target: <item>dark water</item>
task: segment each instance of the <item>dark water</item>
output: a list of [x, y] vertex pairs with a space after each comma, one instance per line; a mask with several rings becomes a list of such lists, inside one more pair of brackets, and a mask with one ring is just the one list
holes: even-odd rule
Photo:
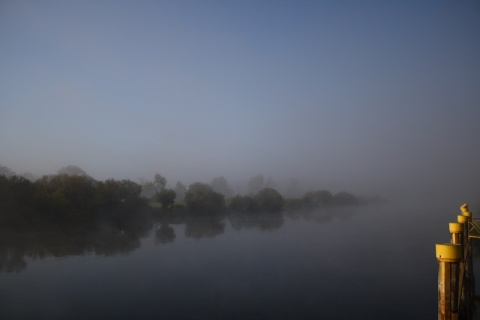
[[236, 216], [222, 219], [200, 219], [183, 224], [157, 225], [142, 239], [126, 245], [119, 250], [74, 250], [75, 254], [32, 254], [24, 254], [22, 266], [15, 272], [0, 272], [0, 319], [284, 319], [434, 319], [437, 315], [437, 262], [435, 258], [435, 242], [449, 242], [448, 223], [456, 220], [459, 206], [393, 204], [324, 211], [306, 214], [298, 213], [256, 218]]

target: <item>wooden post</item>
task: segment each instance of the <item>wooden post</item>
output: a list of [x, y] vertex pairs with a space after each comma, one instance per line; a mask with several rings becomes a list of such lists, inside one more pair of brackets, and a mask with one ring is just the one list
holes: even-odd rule
[[451, 243], [454, 244], [463, 244], [463, 234], [465, 227], [464, 229], [464, 224], [460, 223], [449, 223], [449, 230], [451, 234]]
[[466, 267], [466, 261], [468, 253], [467, 251], [468, 247], [468, 216], [460, 215], [456, 218], [459, 224], [463, 225], [463, 231], [461, 239], [461, 243], [463, 248], [462, 259], [460, 263], [459, 281], [458, 296], [459, 300], [458, 303], [458, 307], [460, 319], [469, 319], [467, 315], [469, 312], [469, 307], [468, 290], [465, 279]]
[[453, 311], [457, 308], [456, 305], [457, 301], [453, 299], [457, 296], [454, 292], [457, 286], [458, 270], [458, 265], [462, 257], [462, 246], [458, 244], [436, 244], [436, 256], [439, 263], [438, 288], [438, 320], [454, 320], [458, 319], [458, 313]]
[[466, 231], [464, 233], [465, 238], [464, 243], [464, 254], [463, 258], [464, 262], [463, 291], [462, 289], [463, 310], [462, 314], [464, 319], [473, 319], [473, 309], [475, 293], [475, 282], [473, 270], [473, 264], [472, 247], [469, 235], [469, 224], [472, 219], [472, 213], [468, 211], [468, 204], [465, 204], [460, 207], [462, 214], [466, 219], [465, 226]]
[[[451, 282], [452, 286], [451, 290], [452, 294], [452, 313], [457, 320], [461, 312], [460, 313], [461, 307], [461, 292], [463, 284], [463, 274], [462, 272], [464, 264], [462, 258], [458, 263], [452, 264], [451, 268], [452, 280]], [[451, 243], [453, 244], [462, 245], [463, 249], [463, 233], [465, 228], [463, 223], [449, 223], [449, 230], [451, 234]], [[461, 257], [463, 257], [463, 251], [462, 249]]]

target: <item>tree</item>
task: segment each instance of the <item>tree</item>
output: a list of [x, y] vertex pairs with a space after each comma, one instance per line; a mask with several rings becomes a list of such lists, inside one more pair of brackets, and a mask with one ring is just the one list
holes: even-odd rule
[[21, 176], [30, 181], [33, 182], [39, 178], [39, 177], [34, 174], [30, 172], [26, 172], [21, 175]]
[[101, 206], [106, 209], [115, 209], [120, 206], [127, 205], [136, 204], [140, 199], [140, 195], [142, 191], [142, 187], [138, 184], [132, 181], [128, 180], [122, 180], [120, 181], [112, 179], [109, 179], [103, 182], [98, 182], [96, 187], [97, 191], [97, 195], [98, 201]]
[[244, 196], [237, 195], [231, 199], [229, 208], [234, 211], [241, 212], [253, 212], [257, 211], [258, 207], [258, 205], [256, 199], [252, 196], [248, 195]]
[[351, 206], [360, 204], [358, 198], [351, 194], [346, 192], [340, 192], [336, 194], [335, 195], [333, 198], [334, 203], [337, 205]]
[[215, 213], [219, 212], [223, 210], [225, 206], [225, 201], [223, 195], [214, 191], [212, 187], [203, 183], [197, 182], [190, 185], [188, 190], [185, 195], [185, 202], [189, 210], [193, 212], [211, 213]]
[[142, 190], [141, 195], [146, 198], [148, 199], [152, 199], [156, 197], [157, 191], [156, 193], [156, 189], [152, 181], [148, 181], [142, 178], [139, 178], [140, 183], [142, 187]]
[[157, 193], [166, 188], [167, 180], [167, 179], [158, 173], [157, 172], [154, 176], [154, 180], [153, 183]]
[[162, 189], [157, 195], [157, 201], [161, 203], [163, 208], [165, 209], [170, 207], [174, 204], [176, 196], [176, 194], [174, 190], [172, 189]]
[[34, 191], [32, 182], [22, 177], [14, 175], [10, 177], [6, 177], [5, 175], [0, 175], [0, 216], [4, 213], [3, 210], [11, 209], [15, 210], [23, 207], [27, 207], [31, 205], [31, 198]]
[[0, 165], [0, 176], [2, 176], [2, 175], [8, 178], [15, 175], [15, 174], [10, 168], [6, 166]]
[[75, 165], [69, 165], [67, 166], [62, 168], [56, 173], [60, 174], [64, 174], [72, 176], [88, 176], [86, 172], [82, 169], [79, 167]]
[[270, 212], [278, 212], [282, 210], [284, 205], [284, 199], [282, 195], [276, 190], [272, 188], [263, 188], [255, 197], [259, 207], [262, 210]]
[[265, 187], [265, 179], [263, 175], [256, 175], [250, 179], [247, 185], [247, 189], [250, 194], [255, 194], [257, 193]]
[[186, 191], [187, 193], [187, 188], [182, 182], [178, 181], [177, 182], [174, 190], [177, 196], [177, 200], [179, 201], [183, 201], [185, 196]]
[[59, 174], [55, 175], [45, 176], [37, 180], [33, 183], [35, 190], [34, 201], [38, 209], [55, 220], [60, 221], [85, 221], [91, 219], [95, 208], [96, 190], [96, 182], [88, 176], [78, 175]]
[[333, 196], [329, 191], [323, 190], [319, 190], [321, 191], [314, 191], [308, 192], [303, 196], [302, 200], [305, 206], [310, 208], [322, 206], [327, 206], [332, 204], [333, 202]]
[[233, 195], [233, 191], [229, 185], [226, 179], [222, 176], [215, 178], [210, 182], [210, 186], [212, 187], [215, 192], [222, 194], [227, 198], [229, 198]]
[[153, 181], [149, 181], [142, 178], [139, 179], [142, 187], [142, 194], [145, 198], [150, 199], [156, 199], [160, 191], [165, 189], [167, 182], [166, 178], [159, 174], [160, 173], [155, 173]]

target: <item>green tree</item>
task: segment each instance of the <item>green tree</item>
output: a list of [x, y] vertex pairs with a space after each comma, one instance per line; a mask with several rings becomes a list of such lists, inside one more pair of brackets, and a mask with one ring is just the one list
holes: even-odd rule
[[252, 196], [248, 195], [244, 196], [237, 195], [231, 199], [229, 207], [231, 210], [239, 212], [254, 212], [258, 210], [258, 205], [256, 199]]
[[197, 182], [190, 185], [188, 190], [185, 195], [185, 202], [189, 211], [193, 212], [212, 213], [217, 213], [221, 211], [225, 208], [225, 201], [223, 195], [214, 191], [210, 185], [198, 182]]
[[149, 181], [142, 178], [139, 178], [140, 186], [141, 184], [142, 190], [141, 195], [147, 199], [153, 199], [156, 197], [156, 193], [157, 193], [154, 185], [152, 181]]
[[35, 193], [33, 197], [38, 209], [54, 220], [61, 221], [83, 221], [90, 220], [93, 215], [96, 203], [95, 202], [95, 180], [88, 176], [78, 175], [59, 174], [57, 175], [44, 176], [33, 183], [35, 187]]
[[33, 185], [30, 181], [22, 177], [16, 176], [7, 177], [4, 175], [0, 175], [0, 215], [2, 215], [4, 210], [6, 211], [13, 212], [20, 208], [28, 208], [31, 204], [31, 198], [33, 195], [34, 190]]
[[260, 209], [264, 211], [271, 212], [278, 212], [282, 210], [284, 205], [284, 199], [282, 195], [276, 190], [272, 188], [263, 188], [255, 197], [257, 202]]
[[142, 191], [141, 194], [146, 198], [151, 200], [156, 199], [159, 192], [166, 188], [167, 181], [165, 177], [164, 177], [158, 173], [155, 173], [153, 181], [146, 180], [142, 178], [139, 179], [142, 187]]
[[228, 198], [232, 197], [233, 193], [233, 192], [226, 179], [222, 176], [215, 178], [210, 182], [210, 186], [212, 187], [215, 192], [222, 194], [227, 198]]
[[153, 183], [157, 193], [166, 188], [167, 180], [167, 179], [158, 173], [157, 172], [154, 176], [154, 180]]
[[174, 204], [176, 196], [176, 194], [174, 190], [172, 189], [162, 189], [157, 195], [157, 201], [161, 203], [163, 208], [165, 209], [170, 207]]

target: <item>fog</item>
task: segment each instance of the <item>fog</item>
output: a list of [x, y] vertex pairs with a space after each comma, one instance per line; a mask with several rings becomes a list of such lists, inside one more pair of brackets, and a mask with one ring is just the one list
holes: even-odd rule
[[343, 190], [362, 195], [450, 198], [455, 202], [479, 202], [480, 172], [478, 161], [480, 157], [480, 78], [479, 3], [438, 1], [416, 3], [350, 2], [196, 2], [114, 2], [1, 1], [0, 9], [0, 163], [18, 173], [50, 174], [67, 165], [77, 165], [96, 179], [125, 178], [136, 181], [140, 178], [151, 179], [157, 171], [167, 178], [170, 188], [179, 180], [187, 185], [196, 181], [210, 182], [215, 177], [224, 176], [236, 193], [243, 193], [248, 179], [258, 174], [271, 178], [282, 193], [292, 177], [303, 190], [323, 188], [335, 192]]

